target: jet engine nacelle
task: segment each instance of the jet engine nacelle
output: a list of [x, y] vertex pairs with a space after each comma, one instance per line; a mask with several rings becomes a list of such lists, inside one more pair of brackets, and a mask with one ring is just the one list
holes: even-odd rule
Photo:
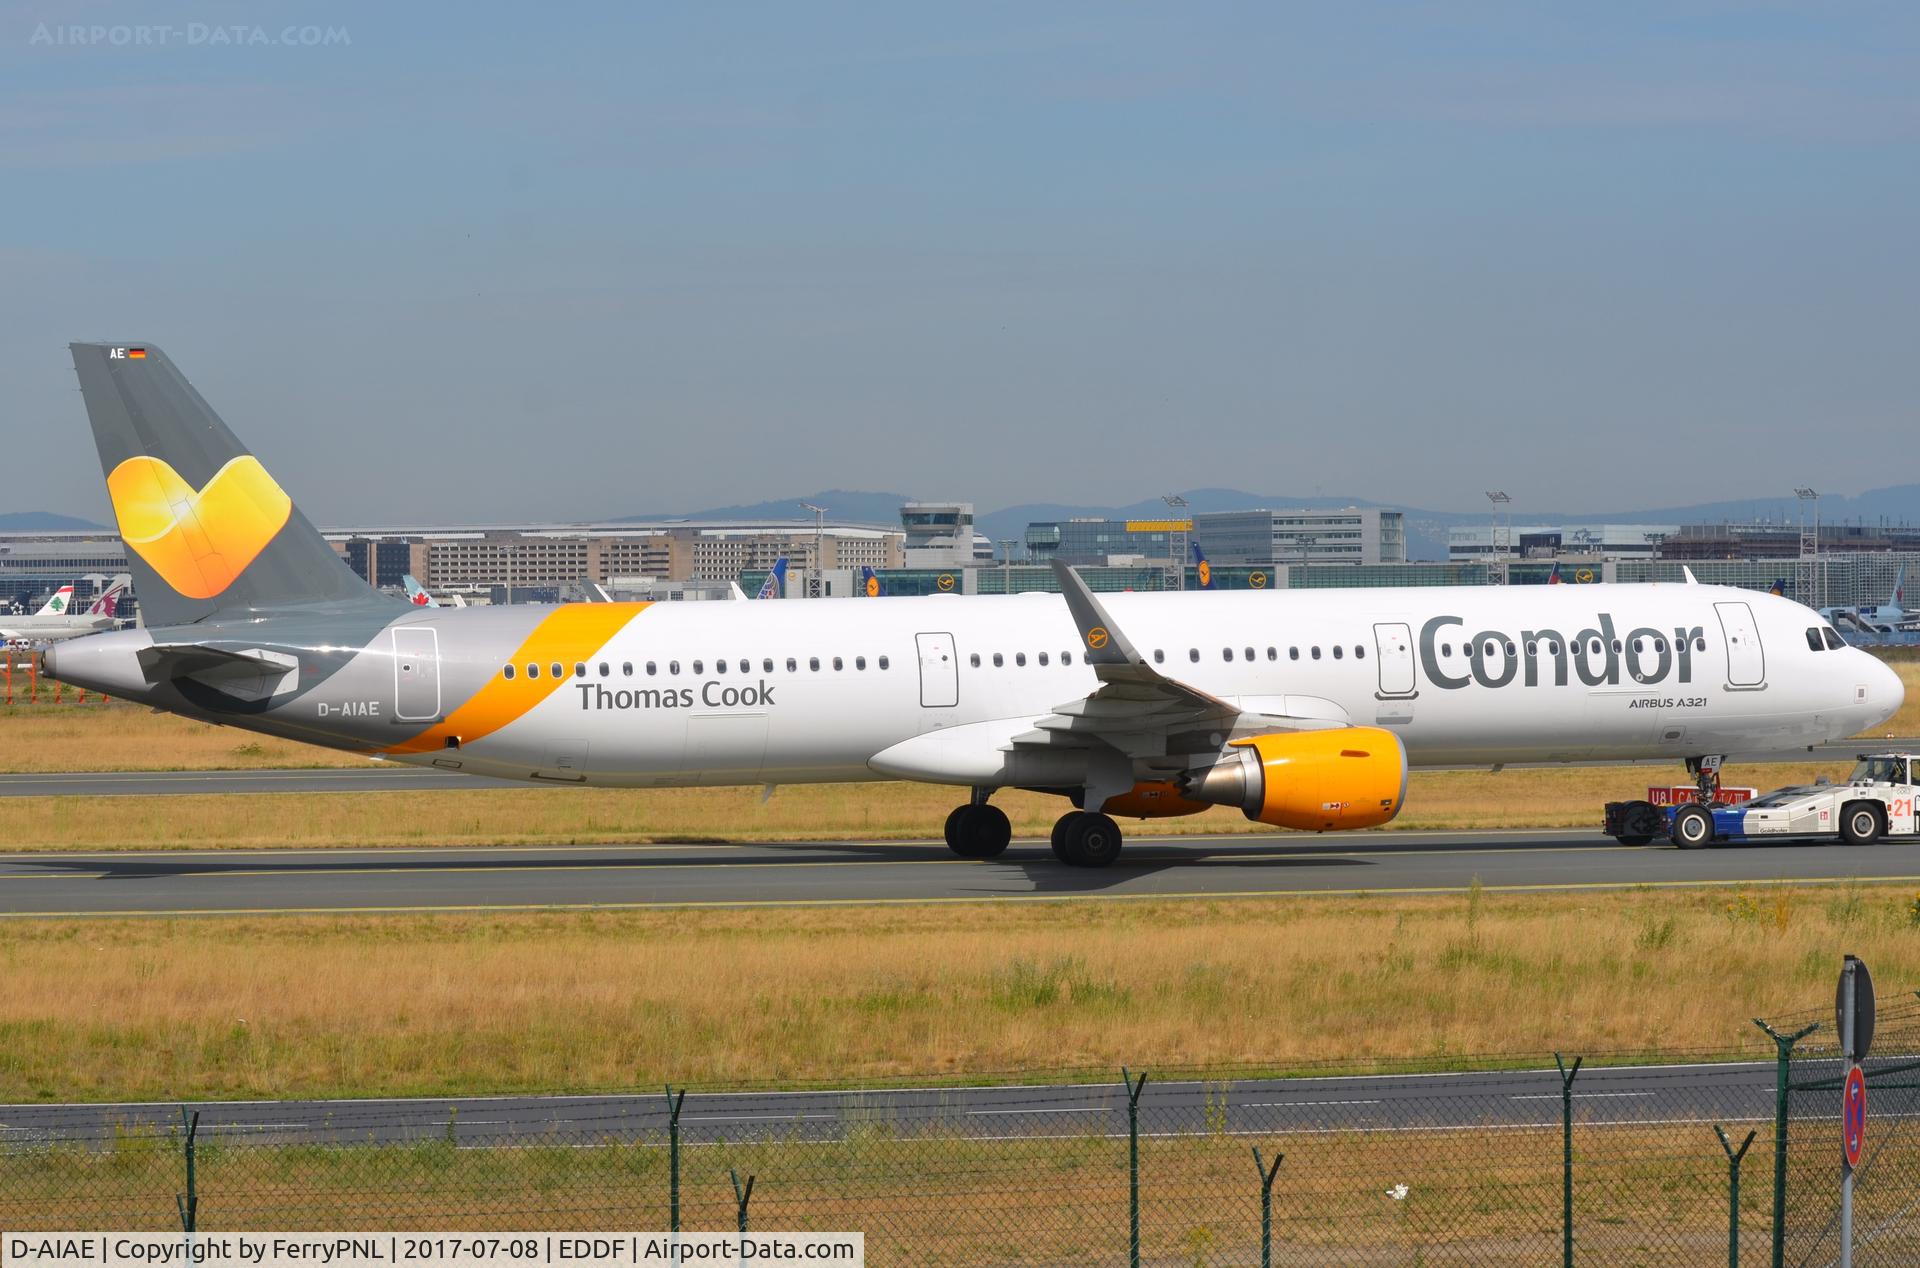
[[1179, 782], [1182, 795], [1196, 801], [1239, 807], [1249, 819], [1281, 827], [1312, 831], [1379, 826], [1393, 820], [1404, 802], [1408, 768], [1404, 748], [1396, 734], [1374, 727], [1348, 727], [1326, 730], [1265, 734], [1230, 742], [1228, 756], [1211, 767], [1186, 773]]

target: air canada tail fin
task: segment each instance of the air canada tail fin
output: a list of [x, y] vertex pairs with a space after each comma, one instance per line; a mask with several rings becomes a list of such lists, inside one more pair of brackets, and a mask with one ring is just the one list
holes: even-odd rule
[[41, 616], [63, 616], [70, 614], [75, 586], [71, 582], [57, 590], [34, 615]]
[[150, 626], [188, 624], [214, 615], [315, 604], [395, 604], [371, 589], [322, 538], [260, 462], [239, 441], [158, 346], [148, 343], [73, 343], [70, 350], [145, 618]]

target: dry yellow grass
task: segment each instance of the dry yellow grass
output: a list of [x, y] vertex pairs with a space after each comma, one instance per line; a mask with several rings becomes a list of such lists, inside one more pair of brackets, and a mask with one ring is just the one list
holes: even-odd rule
[[1838, 947], [1866, 957], [1889, 997], [1920, 979], [1911, 892], [1865, 887], [1398, 899], [1351, 898], [902, 908], [132, 921], [10, 922], [0, 927], [0, 1100], [480, 1093], [785, 1080], [868, 1080], [1040, 1068], [1292, 1063], [1406, 1057], [1438, 1064], [1469, 1054], [1738, 1047], [1755, 1043], [1750, 1017], [1813, 1008], [1830, 992]]
[[0, 706], [0, 773], [141, 770], [203, 770], [325, 767], [366, 764], [367, 758], [193, 721], [124, 702]]

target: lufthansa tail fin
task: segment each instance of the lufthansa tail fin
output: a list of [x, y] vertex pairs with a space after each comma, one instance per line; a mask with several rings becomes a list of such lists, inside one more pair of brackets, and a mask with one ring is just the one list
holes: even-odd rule
[[1210, 563], [1205, 557], [1198, 542], [1191, 542], [1191, 552], [1195, 561], [1196, 578], [1199, 588], [1203, 590], [1212, 590], [1218, 588]]
[[882, 597], [886, 593], [884, 584], [875, 570], [869, 566], [863, 566], [861, 570], [861, 593], [868, 597]]
[[73, 343], [70, 350], [145, 618], [150, 626], [182, 625], [212, 616], [317, 604], [401, 604], [372, 590], [323, 539], [260, 462], [246, 450], [160, 348], [150, 343]]

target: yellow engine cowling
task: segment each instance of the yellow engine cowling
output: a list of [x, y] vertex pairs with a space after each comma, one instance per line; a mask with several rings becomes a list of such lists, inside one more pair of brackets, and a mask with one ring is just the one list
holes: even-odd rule
[[1266, 734], [1229, 742], [1230, 755], [1212, 767], [1190, 773], [1181, 780], [1181, 794], [1196, 801], [1239, 806], [1250, 820], [1293, 829], [1312, 831], [1380, 826], [1395, 818], [1404, 801], [1408, 771], [1404, 748], [1396, 735], [1377, 727], [1351, 727], [1325, 730]]
[[1108, 798], [1100, 810], [1109, 815], [1139, 818], [1175, 817], [1200, 813], [1212, 808], [1210, 803], [1194, 800], [1182, 795], [1176, 783], [1170, 781], [1148, 781], [1137, 783], [1129, 792]]

